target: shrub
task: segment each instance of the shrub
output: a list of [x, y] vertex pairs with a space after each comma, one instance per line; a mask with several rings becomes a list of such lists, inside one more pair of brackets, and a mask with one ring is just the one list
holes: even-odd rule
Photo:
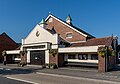
[[26, 64], [25, 62], [21, 62], [17, 65], [20, 66], [24, 67]]
[[55, 58], [55, 56], [57, 53], [57, 49], [50, 49], [49, 53], [53, 55]]
[[104, 47], [100, 47], [98, 50], [98, 52], [99, 56], [100, 56], [104, 57], [106, 53], [107, 49]]
[[58, 68], [56, 64], [55, 63], [52, 63], [48, 64], [48, 67], [52, 69], [54, 69]]

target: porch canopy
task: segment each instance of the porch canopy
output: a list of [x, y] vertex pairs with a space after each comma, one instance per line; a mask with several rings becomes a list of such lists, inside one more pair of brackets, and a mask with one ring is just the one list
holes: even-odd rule
[[11, 54], [11, 55], [15, 54], [19, 54], [20, 52], [20, 50], [9, 50], [5, 52], [7, 53], [5, 54]]
[[60, 48], [58, 49], [58, 53], [86, 53], [93, 52], [97, 52], [99, 46], [85, 46], [83, 47], [72, 47]]
[[[98, 56], [97, 54], [98, 50], [98, 48], [101, 46], [83, 46], [81, 47], [72, 47], [60, 48], [58, 49], [58, 53], [64, 53], [64, 61], [68, 62], [65, 64], [68, 65], [73, 65], [88, 66], [97, 67], [98, 65], [98, 59], [96, 59]], [[75, 55], [70, 55], [73, 53]], [[72, 59], [71, 56], [74, 56]], [[94, 57], [95, 59], [91, 59]], [[85, 57], [85, 59], [82, 58]]]

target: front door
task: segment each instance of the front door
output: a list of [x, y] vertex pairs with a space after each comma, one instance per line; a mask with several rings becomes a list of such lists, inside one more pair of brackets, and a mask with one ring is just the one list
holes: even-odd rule
[[30, 54], [31, 58], [30, 56], [31, 60], [29, 61], [32, 63], [30, 64], [39, 65], [44, 65], [45, 63], [45, 51], [31, 51]]

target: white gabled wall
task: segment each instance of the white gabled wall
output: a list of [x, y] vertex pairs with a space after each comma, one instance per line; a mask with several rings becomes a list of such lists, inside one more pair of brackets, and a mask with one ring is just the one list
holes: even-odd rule
[[49, 50], [46, 50], [45, 53], [45, 64], [49, 64]]
[[28, 51], [27, 54], [27, 63], [30, 63], [30, 51]]
[[[28, 36], [24, 39], [22, 43], [25, 44], [39, 43], [42, 42], [49, 42], [53, 44], [58, 44], [58, 34], [52, 34], [45, 29], [38, 25], [35, 26], [35, 27]], [[37, 38], [36, 33], [38, 31], [39, 31], [39, 35]]]

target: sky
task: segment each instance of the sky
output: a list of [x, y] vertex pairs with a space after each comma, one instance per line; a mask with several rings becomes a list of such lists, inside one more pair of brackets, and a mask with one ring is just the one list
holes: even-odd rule
[[17, 42], [21, 43], [21, 39], [25, 38], [31, 31], [35, 26], [37, 24], [41, 21], [42, 18], [46, 18], [50, 12], [54, 15], [62, 19], [62, 20], [66, 20], [67, 17], [70, 13], [70, 17], [71, 15], [73, 25], [78, 26], [76, 27], [80, 28], [94, 36], [98, 38], [103, 37], [111, 36], [112, 35], [120, 37], [120, 0], [0, 0], [0, 34], [4, 32], [6, 32], [11, 38]]

